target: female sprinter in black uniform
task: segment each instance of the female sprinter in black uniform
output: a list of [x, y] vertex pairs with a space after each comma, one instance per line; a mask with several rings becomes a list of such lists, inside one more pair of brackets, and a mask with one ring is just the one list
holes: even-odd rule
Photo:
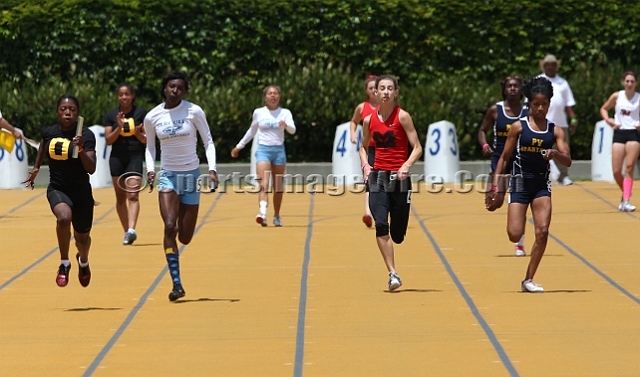
[[[111, 175], [116, 196], [116, 209], [125, 233], [123, 243], [125, 245], [130, 245], [138, 238], [135, 229], [140, 209], [138, 194], [142, 180], [142, 163], [144, 156], [146, 139], [143, 122], [147, 113], [145, 109], [135, 106], [135, 91], [130, 83], [121, 83], [117, 89], [119, 107], [111, 110], [106, 114], [104, 122], [106, 143], [112, 146], [109, 162]], [[129, 203], [127, 208], [127, 199]]]
[[[509, 76], [500, 81], [502, 92], [502, 100], [489, 108], [485, 113], [485, 117], [478, 133], [478, 140], [482, 148], [483, 156], [491, 155], [491, 162], [490, 175], [492, 176], [498, 161], [503, 151], [508, 132], [512, 124], [522, 117], [527, 115], [526, 107], [522, 103], [523, 95], [521, 91], [522, 83], [522, 78], [518, 76]], [[526, 256], [524, 249], [524, 233], [522, 237], [515, 245], [515, 256]], [[490, 146], [487, 141], [487, 133], [492, 127], [494, 137], [493, 146]], [[505, 174], [510, 174], [512, 169], [515, 153], [513, 153], [506, 168]]]
[[[76, 135], [77, 123], [80, 108], [78, 100], [70, 95], [64, 95], [57, 101], [57, 113], [60, 123], [42, 129], [40, 146], [34, 166], [24, 183], [33, 189], [35, 180], [46, 154], [49, 158], [50, 182], [47, 191], [47, 196], [51, 209], [57, 220], [56, 230], [61, 259], [56, 281], [58, 286], [65, 287], [68, 283], [71, 266], [69, 258], [70, 240], [71, 236], [70, 229], [73, 224], [75, 242], [78, 252], [75, 257], [79, 264], [78, 273], [80, 284], [84, 287], [89, 285], [91, 277], [88, 256], [91, 243], [90, 231], [92, 227], [94, 207], [94, 202], [89, 176], [96, 171], [95, 136], [89, 129], [83, 128], [81, 135]], [[73, 152], [77, 149], [77, 158], [73, 158]]]
[[[377, 243], [389, 272], [389, 291], [393, 291], [401, 286], [402, 282], [395, 269], [394, 249], [393, 243], [402, 243], [405, 237], [409, 218], [412, 186], [409, 172], [411, 167], [422, 155], [422, 149], [410, 114], [400, 108], [396, 103], [399, 92], [397, 79], [390, 75], [384, 75], [375, 80], [379, 106], [378, 110], [366, 118], [363, 123], [363, 141], [360, 151], [360, 158], [363, 165], [365, 182], [370, 188], [370, 207], [375, 223]], [[373, 138], [376, 143], [376, 154], [374, 166], [369, 166], [368, 151], [369, 141]], [[409, 144], [413, 148], [409, 156]]]
[[[536, 77], [524, 83], [522, 91], [529, 101], [529, 114], [513, 124], [509, 131], [504, 150], [497, 164], [493, 179], [493, 187], [488, 199], [498, 206], [504, 199], [504, 193], [498, 190], [498, 182], [517, 143], [518, 146], [510, 187], [510, 196], [508, 214], [507, 232], [510, 240], [516, 243], [524, 233], [527, 209], [530, 205], [535, 227], [535, 239], [531, 252], [531, 258], [521, 288], [523, 292], [544, 292], [543, 287], [533, 282], [533, 278], [546, 248], [552, 209], [551, 200], [551, 183], [549, 179], [549, 160], [554, 158], [566, 166], [571, 166], [571, 161], [569, 147], [564, 138], [564, 131], [546, 119], [553, 91], [552, 83], [544, 77]], [[551, 149], [555, 142], [558, 149]]]

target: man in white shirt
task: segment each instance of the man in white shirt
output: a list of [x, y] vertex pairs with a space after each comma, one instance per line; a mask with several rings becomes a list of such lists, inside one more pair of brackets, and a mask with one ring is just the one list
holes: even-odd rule
[[[569, 144], [569, 128], [574, 133], [578, 125], [578, 120], [574, 111], [575, 101], [572, 92], [568, 83], [565, 79], [556, 74], [562, 60], [557, 60], [554, 55], [548, 54], [539, 63], [540, 67], [543, 72], [540, 76], [546, 78], [552, 83], [553, 89], [553, 95], [547, 116], [547, 119], [554, 123], [564, 131], [566, 143]], [[569, 177], [568, 168], [557, 161], [554, 162], [560, 173], [557, 182], [561, 185], [570, 185], [573, 183]], [[570, 122], [570, 127], [567, 121], [567, 113], [569, 114]]]

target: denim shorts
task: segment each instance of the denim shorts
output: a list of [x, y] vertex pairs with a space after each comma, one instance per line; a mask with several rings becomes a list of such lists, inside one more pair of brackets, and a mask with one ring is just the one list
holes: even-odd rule
[[197, 181], [200, 175], [200, 170], [196, 169], [188, 171], [172, 171], [163, 169], [159, 172], [157, 181], [158, 183], [157, 190], [160, 191], [169, 189], [177, 193], [181, 203], [191, 205], [199, 205], [200, 192], [197, 188]]
[[274, 165], [286, 165], [286, 155], [284, 145], [269, 146], [260, 144], [259, 143], [256, 152], [256, 162], [264, 161], [269, 162]]

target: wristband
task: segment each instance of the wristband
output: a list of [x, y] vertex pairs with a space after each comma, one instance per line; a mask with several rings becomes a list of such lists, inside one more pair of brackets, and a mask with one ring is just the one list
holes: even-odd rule
[[490, 191], [494, 191], [494, 192], [498, 191], [498, 187], [496, 186], [495, 186], [491, 188]]
[[363, 171], [365, 167], [370, 166], [368, 163], [366, 163], [362, 165], [362, 166]]
[[84, 152], [83, 151], [83, 147], [81, 147], [78, 149], [78, 153]]
[[578, 123], [578, 119], [576, 118], [572, 118], [571, 121], [571, 123]]
[[483, 144], [482, 148], [485, 149], [483, 148], [490, 146], [488, 145], [490, 144], [487, 143]]
[[606, 121], [608, 121], [610, 118], [608, 116], [603, 119]]

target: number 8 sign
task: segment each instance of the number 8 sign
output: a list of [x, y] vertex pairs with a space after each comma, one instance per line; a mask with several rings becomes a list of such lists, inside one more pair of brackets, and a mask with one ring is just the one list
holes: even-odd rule
[[450, 122], [443, 120], [430, 125], [427, 132], [426, 142], [424, 150], [425, 162], [425, 177], [434, 176], [446, 183], [455, 183], [456, 173], [459, 169], [459, 151], [456, 132], [455, 125]]

